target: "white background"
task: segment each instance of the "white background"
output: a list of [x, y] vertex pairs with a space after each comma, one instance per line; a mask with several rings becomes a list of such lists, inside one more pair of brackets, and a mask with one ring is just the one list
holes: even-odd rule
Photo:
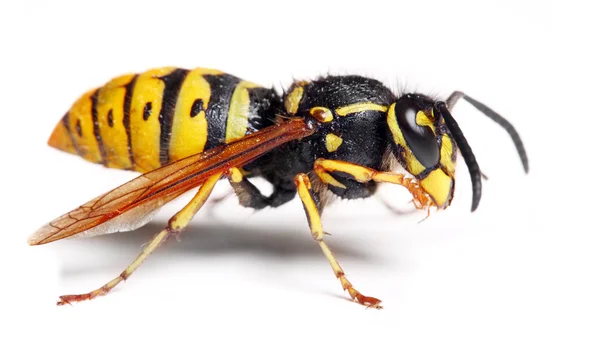
[[[30, 1], [0, 5], [2, 203], [0, 319], [0, 350], [110, 350], [215, 351], [219, 350], [444, 351], [596, 351], [600, 350], [600, 232], [597, 228], [598, 141], [598, 8], [583, 8], [575, 2], [519, 1], [442, 1], [280, 2], [172, 1], [151, 2], [101, 1], [94, 2]], [[508, 135], [467, 103], [459, 103], [454, 113], [490, 180], [485, 182], [481, 209], [470, 214], [470, 184], [465, 165], [459, 163], [457, 193], [453, 207], [419, 224], [423, 214], [393, 216], [376, 199], [338, 203], [327, 210], [323, 219], [332, 249], [358, 290], [383, 300], [383, 311], [368, 310], [349, 302], [316, 244], [311, 239], [299, 200], [270, 211], [253, 212], [239, 207], [232, 198], [210, 212], [202, 210], [179, 242], [170, 242], [144, 263], [132, 277], [106, 297], [68, 307], [53, 306], [58, 295], [87, 292], [117, 275], [184, 200], [168, 205], [150, 225], [130, 233], [67, 241], [29, 248], [25, 238], [40, 225], [135, 176], [129, 172], [106, 169], [52, 149], [45, 144], [51, 130], [78, 95], [120, 74], [167, 65], [217, 68], [263, 85], [287, 86], [294, 78], [309, 79], [325, 73], [358, 73], [381, 79], [395, 89], [402, 87], [443, 96], [458, 88], [491, 106], [513, 122], [524, 139], [531, 161], [531, 173], [525, 177]], [[399, 189], [385, 187], [386, 196], [400, 206], [408, 199]]]

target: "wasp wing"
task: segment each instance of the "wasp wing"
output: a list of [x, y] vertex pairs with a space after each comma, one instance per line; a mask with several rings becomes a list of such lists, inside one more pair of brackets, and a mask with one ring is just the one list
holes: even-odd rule
[[29, 237], [28, 241], [29, 245], [38, 245], [77, 235], [82, 236], [91, 236], [120, 230], [125, 222], [130, 230], [146, 223], [154, 212], [163, 205], [191, 189], [200, 185], [210, 176], [220, 172], [225, 172], [233, 167], [240, 167], [285, 143], [311, 135], [314, 131], [311, 125], [301, 119], [294, 118], [279, 121], [274, 125], [248, 135], [234, 142], [211, 149], [202, 153], [196, 154], [146, 173], [86, 203], [48, 223]]

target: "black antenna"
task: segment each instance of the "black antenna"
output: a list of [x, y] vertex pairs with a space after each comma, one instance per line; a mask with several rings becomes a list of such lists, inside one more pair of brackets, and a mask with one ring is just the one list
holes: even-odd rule
[[481, 112], [487, 116], [492, 120], [497, 123], [506, 130], [512, 139], [514, 144], [516, 147], [523, 166], [526, 173], [528, 173], [529, 169], [529, 164], [527, 155], [525, 149], [524, 145], [518, 133], [512, 124], [504, 118], [484, 104], [474, 99], [467, 95], [463, 95], [463, 98]]
[[478, 207], [481, 197], [482, 182], [481, 181], [481, 171], [472, 150], [458, 124], [449, 111], [445, 102], [439, 101], [435, 103], [436, 109], [441, 113], [449, 130], [457, 144], [458, 147], [467, 165], [472, 183], [472, 206], [471, 211], [474, 212]]

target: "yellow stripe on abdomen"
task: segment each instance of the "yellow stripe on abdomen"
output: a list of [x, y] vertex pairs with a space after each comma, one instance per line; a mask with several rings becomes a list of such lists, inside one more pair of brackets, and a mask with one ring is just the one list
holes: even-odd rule
[[127, 86], [137, 75], [131, 74], [121, 76], [112, 80], [100, 89], [97, 99], [97, 112], [99, 129], [105, 152], [105, 165], [110, 168], [129, 169], [133, 167], [130, 158], [128, 134], [123, 121], [124, 113], [125, 97], [127, 93]]
[[258, 87], [257, 84], [247, 81], [241, 81], [236, 87], [231, 98], [227, 121], [226, 132], [226, 138], [225, 142], [228, 143], [232, 142], [245, 136], [248, 129], [248, 118], [250, 106], [250, 94], [248, 89]]
[[181, 159], [204, 150], [208, 136], [208, 125], [206, 117], [206, 112], [211, 96], [211, 90], [210, 83], [202, 76], [206, 74], [217, 75], [223, 73], [216, 70], [198, 68], [189, 72], [182, 85], [177, 100], [170, 138], [169, 156], [172, 161]]
[[68, 114], [67, 122], [71, 137], [72, 137], [74, 146], [78, 154], [87, 160], [96, 163], [100, 163], [103, 161], [94, 132], [94, 125], [92, 119], [92, 97], [96, 92], [96, 88], [86, 93], [75, 102]]
[[133, 91], [130, 114], [131, 147], [135, 164], [134, 169], [137, 171], [144, 172], [152, 170], [161, 166], [160, 157], [160, 141], [161, 129], [159, 117], [165, 87], [165, 83], [160, 78], [174, 71], [175, 67], [167, 67], [150, 70], [138, 76]]
[[90, 161], [103, 164], [107, 167], [146, 172], [221, 144], [238, 140], [248, 133], [251, 123], [250, 119], [262, 114], [269, 108], [265, 99], [272, 99], [272, 93], [254, 83], [242, 80], [214, 69], [198, 68], [191, 70], [163, 67], [136, 74], [118, 76], [99, 88], [88, 92], [79, 98], [55, 128], [48, 141], [50, 145], [61, 150], [79, 155]]

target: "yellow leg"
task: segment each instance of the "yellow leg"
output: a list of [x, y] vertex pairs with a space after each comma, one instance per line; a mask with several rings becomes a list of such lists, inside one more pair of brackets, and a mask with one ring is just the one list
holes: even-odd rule
[[[235, 195], [237, 193], [233, 189], [229, 189], [227, 193], [221, 196], [214, 198], [214, 197], [209, 201], [207, 205], [208, 209], [210, 215], [214, 215], [214, 208], [226, 199], [231, 196]], [[229, 169], [225, 174], [230, 181], [234, 183], [240, 183], [245, 178], [242, 172], [239, 168], [233, 168]]]
[[295, 178], [295, 182], [297, 190], [304, 207], [313, 237], [317, 242], [328, 260], [333, 270], [335, 275], [340, 281], [344, 290], [347, 290], [353, 300], [356, 299], [360, 304], [378, 309], [382, 308], [380, 299], [375, 298], [362, 295], [358, 290], [356, 290], [347, 278], [344, 272], [324, 240], [324, 232], [322, 226], [316, 199], [315, 195], [311, 188], [309, 177], [305, 174], [298, 174]]
[[138, 256], [121, 274], [98, 289], [85, 294], [69, 295], [60, 296], [57, 306], [85, 300], [90, 300], [96, 297], [105, 295], [122, 281], [126, 280], [141, 264], [148, 256], [170, 237], [177, 236], [182, 232], [206, 201], [213, 189], [216, 183], [220, 178], [222, 174], [220, 173], [214, 175], [207, 179], [190, 202], [181, 210], [170, 219], [166, 228], [157, 234]]
[[413, 196], [413, 203], [417, 209], [425, 209], [429, 210], [430, 206], [435, 206], [435, 204], [426, 192], [421, 188], [416, 180], [408, 178], [401, 174], [379, 171], [359, 165], [343, 161], [335, 160], [319, 159], [315, 161], [314, 168], [315, 172], [323, 182], [336, 187], [346, 188], [344, 185], [331, 176], [330, 172], [340, 172], [348, 174], [355, 178], [359, 182], [366, 182], [370, 181], [391, 183], [404, 186]]

